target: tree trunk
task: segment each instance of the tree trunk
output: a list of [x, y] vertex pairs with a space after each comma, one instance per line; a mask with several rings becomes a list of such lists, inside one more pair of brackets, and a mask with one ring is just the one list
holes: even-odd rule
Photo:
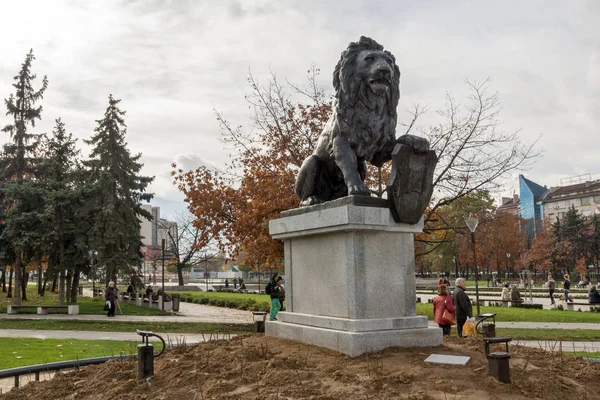
[[44, 297], [46, 289], [47, 284], [50, 277], [50, 275], [47, 270], [46, 273], [43, 279], [43, 282], [40, 295], [42, 297]]
[[14, 268], [15, 274], [14, 273], [15, 281], [14, 290], [13, 305], [21, 305], [21, 287], [22, 275], [21, 256], [21, 252], [17, 248]]
[[2, 291], [4, 294], [7, 290], [6, 289], [6, 270], [4, 269], [1, 274], [0, 278], [0, 282], [2, 286]]
[[38, 269], [38, 276], [37, 287], [38, 295], [44, 296], [43, 295], [42, 287], [43, 275], [43, 269], [41, 264]]
[[51, 290], [52, 293], [55, 293], [57, 288], [58, 278], [56, 275], [53, 278], [53, 280]]
[[79, 267], [76, 266], [74, 272], [72, 276], [72, 282], [70, 292], [70, 300], [71, 304], [73, 304], [77, 303], [78, 298], [78, 294], [79, 282], [80, 271]]
[[66, 283], [65, 298], [67, 303], [71, 302], [70, 301], [71, 292], [72, 280], [73, 272], [74, 271], [70, 270], [67, 272], [66, 279]]
[[61, 270], [59, 274], [59, 296], [58, 301], [59, 299], [59, 305], [64, 305], [65, 301], [65, 271]]
[[177, 263], [177, 264], [178, 282], [179, 286], [184, 286], [183, 273], [182, 275], [183, 264]]
[[12, 291], [13, 273], [13, 269], [11, 268], [9, 275], [9, 282], [8, 289], [7, 298], [11, 298], [12, 296]]
[[26, 269], [27, 268], [23, 268], [22, 285], [21, 290], [22, 288], [22, 299], [23, 301], [27, 301], [27, 287], [29, 279], [29, 274]]

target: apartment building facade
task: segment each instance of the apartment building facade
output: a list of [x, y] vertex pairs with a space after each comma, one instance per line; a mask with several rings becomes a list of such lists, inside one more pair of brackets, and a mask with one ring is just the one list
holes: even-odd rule
[[593, 180], [562, 186], [548, 188], [519, 175], [519, 196], [514, 195], [513, 198], [502, 198], [502, 204], [497, 208], [497, 212], [520, 215], [523, 221], [522, 230], [532, 239], [540, 229], [544, 220], [549, 220], [553, 222], [557, 219], [562, 219], [570, 207], [573, 207], [585, 217], [590, 217], [595, 214], [600, 214], [600, 180]]
[[552, 188], [545, 194], [543, 201], [544, 219], [549, 219], [553, 220], [563, 218], [569, 208], [573, 207], [585, 217], [589, 217], [595, 214], [600, 214], [600, 180], [596, 180], [572, 185]]

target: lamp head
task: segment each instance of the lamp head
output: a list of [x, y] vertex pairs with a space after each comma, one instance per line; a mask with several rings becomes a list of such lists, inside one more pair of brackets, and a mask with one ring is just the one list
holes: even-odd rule
[[477, 218], [471, 217], [465, 220], [466, 224], [471, 232], [474, 233], [478, 225], [479, 221]]

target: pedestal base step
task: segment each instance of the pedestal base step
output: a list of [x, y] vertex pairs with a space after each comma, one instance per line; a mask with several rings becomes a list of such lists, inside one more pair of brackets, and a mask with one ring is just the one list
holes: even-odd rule
[[298, 341], [304, 343], [331, 349], [353, 357], [359, 356], [368, 352], [376, 352], [392, 347], [425, 347], [442, 345], [442, 330], [438, 328], [424, 328], [380, 330], [358, 332], [354, 331], [345, 331], [277, 321], [266, 321], [265, 335]]

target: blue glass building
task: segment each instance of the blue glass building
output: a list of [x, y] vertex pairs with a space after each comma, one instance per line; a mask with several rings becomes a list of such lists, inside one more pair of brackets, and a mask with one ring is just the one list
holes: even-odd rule
[[535, 237], [536, 233], [541, 227], [541, 223], [543, 219], [542, 203], [542, 199], [548, 189], [534, 182], [527, 179], [522, 175], [519, 175], [520, 207], [520, 216], [524, 221], [522, 225], [522, 230], [527, 234], [529, 239]]

